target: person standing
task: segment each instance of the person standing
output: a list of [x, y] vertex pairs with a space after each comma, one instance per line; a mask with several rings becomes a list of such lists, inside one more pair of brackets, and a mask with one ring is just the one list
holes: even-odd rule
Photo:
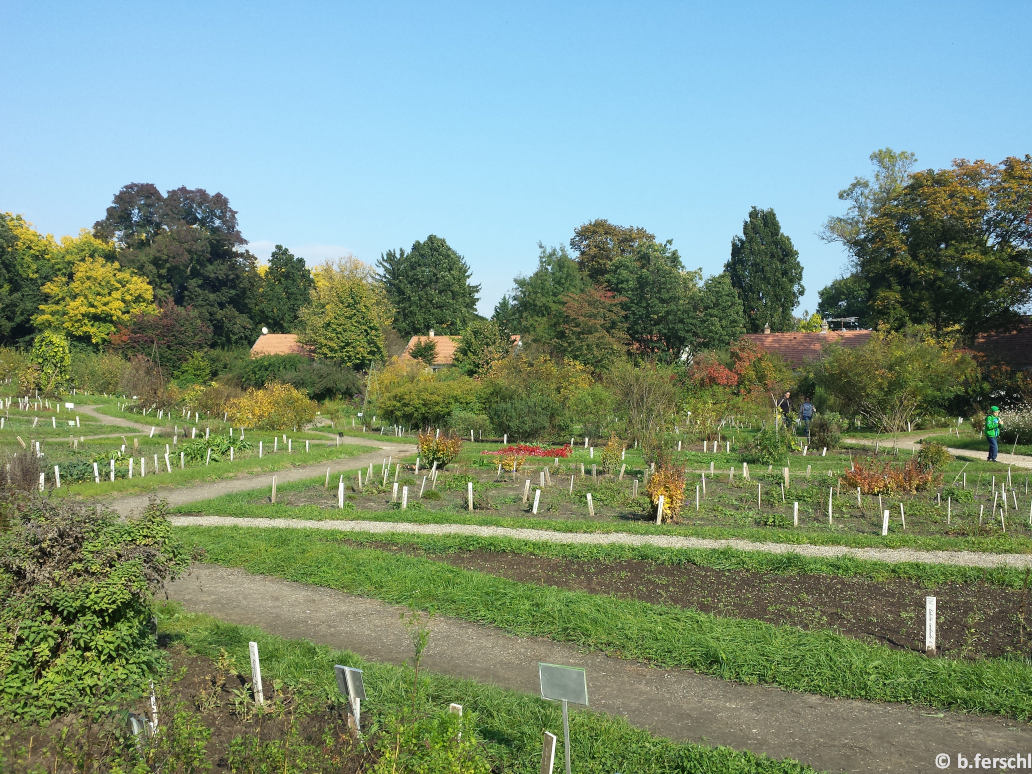
[[989, 447], [988, 452], [988, 461], [996, 461], [998, 452], [998, 440], [1001, 428], [999, 417], [1000, 410], [998, 406], [992, 406], [985, 422], [985, 432], [988, 442]]
[[810, 434], [810, 425], [814, 415], [815, 411], [814, 407], [809, 397], [804, 396], [804, 401], [800, 409], [800, 419], [804, 422], [807, 438]]
[[781, 417], [787, 428], [788, 419], [791, 409], [790, 392], [786, 391], [782, 399], [777, 404], [777, 409], [780, 411]]

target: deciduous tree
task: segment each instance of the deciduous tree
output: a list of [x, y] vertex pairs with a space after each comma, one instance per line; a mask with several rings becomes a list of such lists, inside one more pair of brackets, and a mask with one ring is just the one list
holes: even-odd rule
[[501, 331], [498, 324], [492, 320], [474, 320], [462, 332], [461, 341], [454, 354], [454, 363], [457, 368], [469, 376], [477, 376], [483, 373], [496, 361], [508, 356], [513, 351], [513, 345], [509, 337]]
[[303, 258], [294, 255], [286, 248], [281, 245], [276, 245], [271, 255], [268, 267], [261, 279], [257, 307], [257, 316], [262, 323], [274, 331], [283, 332], [293, 331], [297, 323], [301, 308], [307, 303], [314, 284], [311, 273], [308, 269]]
[[643, 245], [655, 242], [655, 236], [642, 227], [626, 227], [615, 225], [604, 219], [597, 219], [577, 227], [569, 244], [576, 254], [579, 265], [589, 279], [596, 284], [604, 284], [614, 262], [619, 258], [633, 257]]

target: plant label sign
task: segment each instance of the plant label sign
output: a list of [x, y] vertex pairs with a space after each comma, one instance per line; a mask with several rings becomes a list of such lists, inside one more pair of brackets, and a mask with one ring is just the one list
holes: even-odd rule
[[541, 696], [546, 699], [566, 701], [588, 706], [588, 699], [586, 680], [586, 671], [582, 668], [543, 663], [539, 663], [539, 675]]
[[335, 665], [334, 669], [338, 688], [342, 694], [349, 699], [354, 699], [363, 700], [367, 697], [364, 690], [363, 673], [361, 669], [340, 665]]

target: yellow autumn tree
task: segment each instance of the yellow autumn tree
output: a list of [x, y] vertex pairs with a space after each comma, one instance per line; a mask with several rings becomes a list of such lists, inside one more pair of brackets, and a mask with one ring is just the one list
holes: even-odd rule
[[[104, 244], [88, 235], [82, 235], [79, 240], [64, 240], [58, 254], [75, 255], [70, 276], [60, 273], [41, 288], [47, 300], [40, 305], [38, 314], [32, 319], [37, 328], [57, 328], [76, 339], [87, 340], [96, 345], [106, 342], [114, 331], [136, 314], [156, 312], [153, 289], [144, 278], [131, 271], [119, 268], [117, 264], [96, 254]], [[95, 245], [84, 242], [87, 238], [99, 244]]]

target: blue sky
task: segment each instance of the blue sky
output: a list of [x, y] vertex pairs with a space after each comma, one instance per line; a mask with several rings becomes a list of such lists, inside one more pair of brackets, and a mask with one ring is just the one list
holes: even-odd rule
[[703, 3], [294, 3], [95, 3], [0, 0], [0, 68], [7, 86], [0, 115], [0, 209], [21, 213], [43, 232], [71, 234], [101, 218], [116, 191], [128, 182], [152, 182], [163, 190], [185, 185], [227, 195], [253, 251], [264, 258], [278, 242], [314, 263], [348, 253], [373, 264], [382, 252], [437, 233], [465, 257], [482, 288], [480, 311], [488, 315], [516, 275], [534, 271], [538, 244], [567, 244], [575, 226], [596, 218], [646, 227], [661, 239], [672, 239], [687, 267], [719, 273], [751, 205], [773, 208], [801, 254], [806, 292], [799, 309], [816, 307], [817, 291], [842, 272], [846, 255], [816, 237], [827, 216], [843, 211], [836, 192], [870, 170], [868, 155], [883, 146], [917, 153], [919, 168], [944, 167], [957, 157], [993, 160], [1032, 152], [1032, 54], [1026, 38], [1031, 2]]

